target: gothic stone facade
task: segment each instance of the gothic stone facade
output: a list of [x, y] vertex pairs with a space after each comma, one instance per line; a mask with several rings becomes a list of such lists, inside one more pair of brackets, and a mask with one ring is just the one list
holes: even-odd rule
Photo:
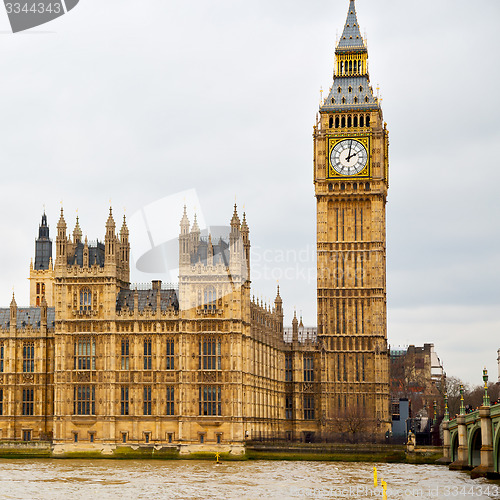
[[[104, 242], [89, 243], [82, 235], [78, 220], [70, 239], [62, 210], [57, 229], [55, 261], [49, 253], [30, 266], [31, 289], [38, 290], [44, 282], [46, 295], [30, 294], [33, 302], [29, 308], [18, 308], [14, 298], [9, 309], [0, 310], [0, 439], [15, 440], [53, 439], [56, 454], [73, 450], [100, 450], [106, 454], [118, 446], [176, 446], [183, 452], [211, 450], [241, 452], [247, 439], [272, 436], [293, 439], [308, 440], [321, 433], [317, 405], [319, 355], [315, 338], [299, 340], [299, 326], [295, 317], [291, 339], [284, 341], [283, 308], [279, 290], [272, 308], [250, 297], [250, 247], [249, 230], [245, 217], [240, 221], [235, 208], [227, 238], [202, 236], [196, 222], [191, 226], [186, 214], [182, 216], [179, 239], [179, 285], [177, 290], [155, 281], [149, 289], [137, 289], [129, 284], [129, 235], [125, 219], [118, 235], [111, 211], [107, 221]], [[47, 226], [45, 214], [40, 227]]]

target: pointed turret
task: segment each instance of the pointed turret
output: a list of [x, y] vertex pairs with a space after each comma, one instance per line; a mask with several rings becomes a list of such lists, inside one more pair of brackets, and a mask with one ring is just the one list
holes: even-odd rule
[[190, 238], [190, 254], [194, 256], [195, 262], [199, 261], [198, 260], [198, 249], [200, 241], [200, 229], [197, 220], [197, 216], [195, 212], [193, 225], [191, 229]]
[[296, 310], [294, 310], [294, 317], [292, 321], [292, 341], [298, 341], [298, 322], [296, 314]]
[[247, 224], [246, 218], [246, 214], [244, 211], [243, 216], [243, 220], [241, 224], [241, 232], [244, 250], [244, 255], [247, 266], [247, 280], [251, 279], [250, 278], [250, 249], [249, 228]]
[[231, 228], [238, 229], [239, 231], [240, 227], [240, 220], [237, 211], [237, 206], [235, 203], [234, 208], [234, 210], [233, 215], [231, 221]]
[[77, 215], [76, 220], [76, 222], [75, 227], [73, 233], [73, 243], [76, 245], [82, 241], [82, 236], [83, 236], [81, 228], [79, 224], [79, 218]]
[[190, 262], [189, 242], [189, 238], [190, 224], [189, 219], [187, 215], [187, 209], [185, 204], [184, 206], [183, 215], [180, 222], [179, 248], [179, 267], [187, 266]]
[[109, 215], [106, 223], [105, 246], [105, 263], [108, 264], [115, 261], [116, 255], [116, 238], [115, 231], [116, 227], [115, 222], [113, 218], [112, 211], [112, 207], [110, 207]]
[[188, 234], [189, 232], [190, 223], [187, 214], [187, 209], [185, 204], [184, 207], [183, 215], [180, 222], [181, 234], [182, 235]]
[[56, 250], [56, 263], [63, 265], [67, 265], [67, 239], [66, 232], [67, 226], [64, 217], [63, 209], [61, 206], [60, 218], [57, 225]]
[[277, 287], [277, 294], [275, 300], [275, 314], [276, 314], [278, 318], [279, 328], [279, 332], [282, 333], [283, 331], [283, 309], [282, 305], [283, 303], [282, 299], [280, 295], [280, 289], [278, 284]]
[[[129, 232], [128, 227], [126, 221], [126, 217], [124, 214], [122, 226], [120, 230], [120, 257], [122, 265], [124, 270], [128, 273], [129, 267], [130, 244], [129, 241]], [[128, 274], [125, 277], [125, 281], [129, 281]]]

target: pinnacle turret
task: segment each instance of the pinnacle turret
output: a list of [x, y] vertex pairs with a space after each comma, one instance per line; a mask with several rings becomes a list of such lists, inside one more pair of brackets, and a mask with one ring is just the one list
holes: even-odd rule
[[75, 227], [73, 233], [73, 243], [76, 244], [80, 242], [81, 242], [83, 233], [79, 224], [79, 218], [77, 215], [76, 220], [76, 222]]

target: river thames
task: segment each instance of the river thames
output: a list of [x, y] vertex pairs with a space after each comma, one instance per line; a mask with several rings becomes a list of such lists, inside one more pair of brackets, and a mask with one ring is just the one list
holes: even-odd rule
[[[381, 481], [387, 482], [387, 496], [388, 500], [420, 498], [500, 499], [500, 483], [481, 479], [472, 481], [466, 473], [453, 472], [442, 466], [426, 465], [318, 462], [258, 461], [216, 463], [207, 461], [58, 460], [0, 460], [0, 499], [72, 500], [93, 498], [102, 499], [261, 499], [360, 499], [383, 498]], [[373, 466], [377, 466], [378, 486], [374, 487]]]

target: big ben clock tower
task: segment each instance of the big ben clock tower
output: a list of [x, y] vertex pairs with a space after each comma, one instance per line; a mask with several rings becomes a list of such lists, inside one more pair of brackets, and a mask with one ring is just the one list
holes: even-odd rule
[[373, 95], [368, 72], [368, 51], [359, 29], [354, 0], [350, 0], [347, 20], [341, 37], [336, 47], [333, 84], [327, 97], [321, 104], [314, 132], [314, 181], [317, 204], [317, 283], [318, 339], [322, 348], [320, 410], [323, 433], [331, 432], [344, 420], [359, 419], [359, 432], [379, 436], [390, 430], [386, 300], [386, 202], [388, 187], [388, 133], [378, 98]]

